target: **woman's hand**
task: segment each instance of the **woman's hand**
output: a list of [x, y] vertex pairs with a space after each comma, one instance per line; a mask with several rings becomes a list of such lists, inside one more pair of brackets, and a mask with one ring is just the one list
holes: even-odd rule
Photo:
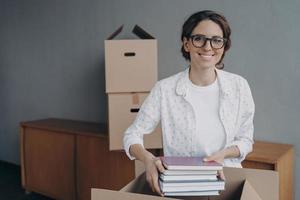
[[[225, 163], [224, 162], [225, 157], [226, 155], [224, 150], [223, 150], [216, 152], [211, 155], [204, 158], [203, 160], [208, 162], [209, 161], [215, 161], [221, 164]], [[225, 180], [225, 176], [223, 172], [223, 170], [219, 170], [221, 171], [218, 171], [218, 177], [223, 180]]]
[[129, 150], [130, 154], [136, 158], [144, 163], [146, 172], [146, 179], [150, 186], [153, 192], [155, 192], [162, 196], [163, 196], [158, 183], [159, 173], [157, 172], [161, 172], [161, 173], [165, 170], [160, 159], [155, 157], [154, 155], [145, 149], [144, 148], [141, 144], [134, 144], [132, 145], [131, 145]]
[[151, 158], [147, 158], [144, 164], [145, 164], [146, 172], [146, 179], [152, 190], [152, 191], [157, 193], [162, 196], [164, 196], [163, 195], [160, 189], [158, 181], [159, 175], [159, 173], [157, 172], [163, 173], [165, 169], [164, 168], [160, 159], [155, 157], [153, 159], [153, 157]]
[[[220, 151], [216, 152], [211, 155], [204, 158], [203, 160], [206, 161], [215, 161], [223, 165], [225, 157], [226, 158], [235, 158], [240, 157], [240, 152], [238, 146], [234, 145], [229, 147], [228, 147]], [[225, 177], [223, 171], [219, 171], [218, 174], [219, 177], [223, 180], [225, 180]]]
[[221, 164], [225, 163], [224, 162], [225, 156], [225, 151], [223, 150], [216, 152], [211, 155], [204, 158], [204, 161], [215, 161]]

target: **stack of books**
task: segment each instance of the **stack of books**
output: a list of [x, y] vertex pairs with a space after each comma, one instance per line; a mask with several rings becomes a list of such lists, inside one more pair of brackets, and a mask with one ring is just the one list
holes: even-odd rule
[[223, 166], [215, 161], [204, 162], [202, 157], [161, 157], [162, 163], [166, 169], [160, 176], [159, 181], [161, 190], [165, 196], [206, 196], [219, 195], [219, 190], [224, 190], [225, 186], [224, 181], [219, 179], [217, 174], [219, 170], [222, 170]]

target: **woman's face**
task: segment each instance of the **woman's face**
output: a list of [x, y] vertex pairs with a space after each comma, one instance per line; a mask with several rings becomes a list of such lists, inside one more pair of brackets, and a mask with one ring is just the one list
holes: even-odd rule
[[[216, 65], [220, 60], [224, 52], [224, 45], [222, 48], [218, 49], [212, 48], [210, 40], [206, 40], [206, 42], [203, 47], [196, 47], [193, 45], [192, 38], [188, 39], [184, 38], [184, 45], [185, 51], [190, 53], [191, 66], [204, 69], [209, 68], [214, 68]], [[202, 20], [204, 21], [199, 22], [197, 26], [193, 29], [192, 35], [201, 35], [206, 37], [207, 38], [223, 38], [223, 32], [219, 25], [216, 23], [210, 20]], [[194, 38], [194, 44], [196, 44], [196, 40], [200, 41], [201, 39]]]

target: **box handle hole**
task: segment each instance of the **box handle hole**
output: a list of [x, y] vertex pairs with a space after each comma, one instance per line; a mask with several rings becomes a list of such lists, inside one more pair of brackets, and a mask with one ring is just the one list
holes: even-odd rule
[[139, 112], [139, 108], [134, 108], [130, 109], [130, 112], [135, 113]]
[[135, 56], [135, 52], [127, 52], [123, 54], [125, 55], [123, 56], [127, 57], [131, 57]]

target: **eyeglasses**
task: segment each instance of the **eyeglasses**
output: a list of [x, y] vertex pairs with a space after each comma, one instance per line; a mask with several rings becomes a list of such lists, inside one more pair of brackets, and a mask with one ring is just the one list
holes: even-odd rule
[[213, 49], [220, 49], [226, 44], [227, 40], [228, 39], [217, 36], [213, 36], [212, 38], [209, 38], [204, 35], [199, 34], [195, 34], [190, 36], [193, 46], [197, 47], [195, 48], [200, 48], [206, 45], [207, 40], [209, 40], [210, 44]]

